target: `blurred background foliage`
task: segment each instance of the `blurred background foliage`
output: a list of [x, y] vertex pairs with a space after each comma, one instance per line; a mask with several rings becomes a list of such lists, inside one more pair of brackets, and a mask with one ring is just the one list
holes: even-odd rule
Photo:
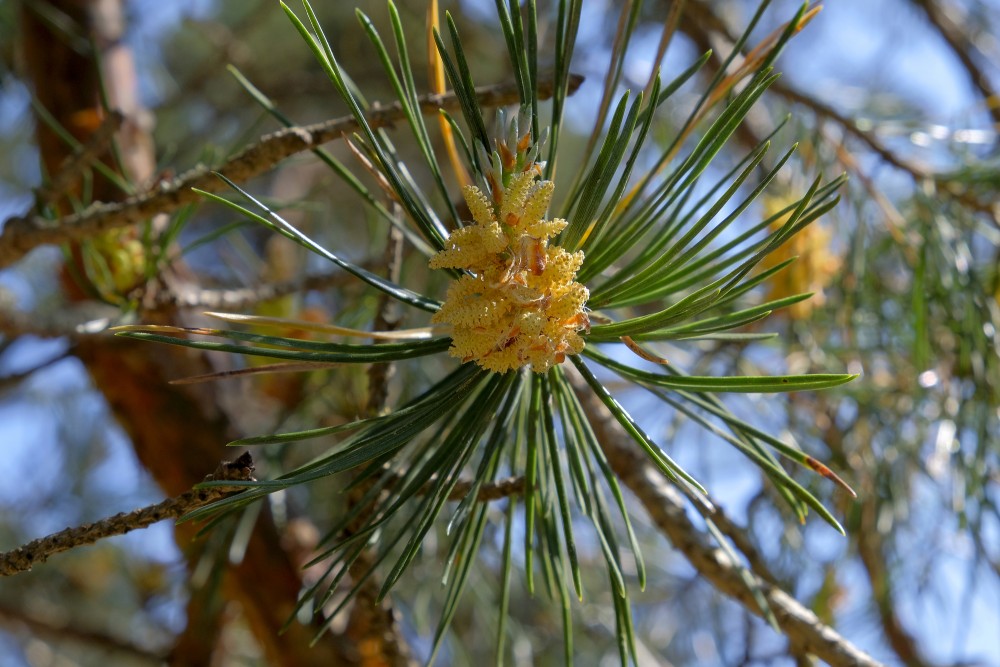
[[[682, 362], [714, 373], [863, 372], [862, 379], [832, 392], [727, 401], [733, 410], [795, 437], [859, 491], [855, 502], [814, 479], [809, 489], [833, 506], [849, 533], [845, 540], [820, 521], [797, 524], [753, 468], [712, 436], [636, 392], [621, 399], [742, 525], [775, 581], [880, 661], [903, 665], [1000, 664], [1000, 516], [998, 510], [1000, 407], [1000, 221], [997, 123], [1000, 116], [1000, 7], [986, 0], [887, 0], [831, 3], [789, 46], [776, 65], [785, 74], [758, 105], [717, 168], [732, 164], [791, 113], [776, 141], [802, 143], [755, 215], [765, 217], [802, 195], [815, 174], [850, 174], [841, 205], [785, 248], [799, 260], [770, 286], [772, 298], [809, 290], [818, 296], [758, 325], [781, 342], [667, 350]], [[207, 435], [209, 454], [174, 476], [141, 444], [150, 437], [140, 424], [117, 424], [127, 406], [107, 387], [139, 364], [131, 352], [102, 352], [68, 325], [125, 308], [159, 312], [127, 288], [144, 270], [142, 236], [117, 236], [75, 252], [92, 290], [73, 288], [60, 252], [48, 247], [0, 274], [0, 441], [4, 442], [0, 503], [0, 548], [177, 493], [211, 470], [227, 438], [352, 420], [367, 409], [366, 374], [354, 370], [256, 378], [209, 385], [199, 400], [224, 415], [225, 424]], [[261, 598], [279, 594], [269, 581], [222, 574], [225, 561], [253, 567], [252, 522], [294, 566], [345, 509], [338, 487], [319, 484], [275, 497], [260, 517], [221, 527], [204, 541], [162, 526], [64, 555], [26, 575], [0, 580], [0, 665], [182, 664], [265, 664], [305, 664], [318, 658], [295, 636], [272, 640], [248, 586], [258, 586]], [[0, 217], [20, 215], [31, 206], [45, 171], [31, 91], [66, 83], [34, 77], [23, 54], [46, 46], [26, 21], [41, 22], [70, 43], [89, 37], [73, 12], [98, 10], [120, 22], [120, 43], [135, 59], [134, 87], [156, 147], [142, 189], [200, 163], [216, 164], [278, 125], [249, 98], [225, 66], [232, 64], [296, 123], [312, 123], [347, 112], [276, 4], [266, 0], [208, 0], [168, 3], [139, 0], [25, 0], [0, 4]], [[378, 309], [378, 297], [262, 229], [238, 225], [218, 206], [195, 209], [178, 237], [183, 262], [169, 261], [178, 283], [218, 295], [270, 284], [289, 286], [274, 298], [246, 298], [234, 309], [366, 327]], [[792, 664], [783, 638], [703, 582], [637, 509], [635, 518], [649, 573], [647, 591], [634, 594], [642, 664]], [[255, 187], [280, 203], [297, 202], [288, 215], [320, 241], [362, 264], [380, 265], [387, 231], [312, 157], [295, 156], [260, 178]], [[442, 661], [463, 665], [492, 660], [502, 536], [487, 532], [480, 561]], [[709, 48], [724, 55], [757, 6], [752, 0], [688, 0], [663, 68], [669, 79]], [[588, 1], [573, 69], [587, 78], [568, 109], [568, 132], [585, 142], [600, 94], [620, 3]], [[448, 542], [432, 540], [392, 595], [397, 621], [415, 657], [426, 655], [444, 589], [437, 585]], [[562, 653], [558, 605], [512, 586], [512, 636], [507, 646], [511, 664], [556, 664]], [[392, 97], [359, 29], [350, 2], [315, 3], [337, 52], [370, 101]], [[579, 665], [617, 660], [603, 565], [597, 564], [573, 619]], [[465, 0], [451, 4], [480, 83], [508, 80], [491, 2]], [[624, 80], [633, 90], [645, 86], [669, 2], [648, 1], [642, 7]], [[389, 384], [392, 403], [441, 376], [440, 367], [405, 365]], [[261, 474], [306, 462], [320, 447], [304, 444], [257, 453]], [[655, 131], [667, 141], [700, 92], [697, 82], [680, 93]], [[425, 2], [399, 2], [412, 44], [422, 44]], [[197, 429], [153, 403], [144, 416], [151, 431]], [[797, 4], [776, 0], [755, 37], [759, 40], [793, 14]], [[432, 281], [418, 258], [402, 265], [406, 281]], [[387, 25], [383, 2], [363, 5], [377, 25]], [[197, 638], [195, 609], [211, 617], [206, 637]], [[601, 560], [597, 545], [583, 543], [581, 562]], [[88, 202], [99, 176], [78, 190], [76, 204]], [[157, 382], [191, 374], [172, 365]], [[351, 155], [337, 142], [327, 148], [349, 164]], [[86, 270], [87, 255], [105, 257]], [[160, 456], [187, 457], [183, 447]]]

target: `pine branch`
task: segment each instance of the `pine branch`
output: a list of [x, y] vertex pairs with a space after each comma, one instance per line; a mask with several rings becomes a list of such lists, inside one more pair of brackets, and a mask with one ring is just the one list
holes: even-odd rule
[[[739, 572], [739, 566], [722, 550], [713, 546], [687, 515], [683, 497], [638, 449], [596, 396], [577, 378], [573, 378], [575, 388], [610, 464], [620, 479], [636, 496], [646, 509], [653, 523], [688, 560], [704, 579], [720, 592], [734, 599], [755, 615], [763, 616]], [[778, 587], [763, 581], [759, 585], [781, 629], [789, 640], [791, 649], [797, 655], [812, 654], [834, 667], [881, 667], [880, 663], [856, 647], [834, 629], [821, 622], [816, 615]]]
[[[0, 576], [8, 576], [31, 570], [33, 566], [44, 563], [53, 555], [115, 535], [121, 535], [153, 524], [166, 519], [177, 518], [196, 508], [213, 502], [237, 490], [230, 487], [212, 487], [200, 489], [196, 488], [156, 504], [126, 513], [121, 513], [94, 523], [63, 530], [43, 538], [37, 539], [9, 552], [0, 553]], [[247, 452], [233, 462], [223, 461], [206, 480], [252, 481], [254, 467], [251, 455]]]
[[[40, 245], [57, 244], [89, 237], [111, 229], [125, 227], [148, 219], [157, 214], [168, 213], [201, 199], [191, 188], [217, 193], [227, 187], [213, 172], [218, 172], [237, 183], [243, 182], [268, 170], [292, 155], [311, 149], [359, 129], [354, 117], [342, 117], [310, 125], [283, 129], [265, 136], [216, 168], [200, 165], [169, 181], [163, 181], [146, 191], [119, 202], [95, 202], [82, 211], [53, 221], [35, 216], [13, 218], [5, 221], [0, 239], [0, 269], [9, 266]], [[514, 103], [519, 99], [516, 85], [508, 83], [477, 88], [479, 104], [485, 107], [501, 106]], [[405, 117], [402, 108], [398, 103], [380, 107], [376, 105], [366, 120], [373, 128], [388, 127]], [[425, 95], [420, 98], [421, 109], [426, 114], [437, 113], [439, 109], [456, 110], [459, 102], [453, 93], [442, 95]], [[539, 100], [551, 97], [554, 82], [550, 77], [539, 82]], [[575, 92], [584, 79], [573, 75], [570, 80], [570, 93]]]

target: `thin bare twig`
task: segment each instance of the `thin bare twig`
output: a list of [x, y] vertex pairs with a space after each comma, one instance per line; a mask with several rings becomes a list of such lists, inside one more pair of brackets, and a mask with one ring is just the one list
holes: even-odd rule
[[[153, 505], [126, 513], [121, 513], [94, 523], [63, 530], [43, 538], [37, 539], [9, 552], [0, 553], [0, 576], [8, 576], [29, 570], [34, 566], [45, 562], [52, 555], [95, 542], [106, 537], [123, 534], [146, 527], [162, 520], [179, 517], [193, 509], [215, 501], [237, 490], [231, 487], [212, 487], [191, 490]], [[251, 455], [247, 452], [232, 462], [224, 461], [205, 480], [250, 481], [254, 468]]]
[[[371, 417], [380, 413], [385, 409], [388, 397], [389, 383], [395, 373], [395, 363], [373, 364], [367, 370], [368, 387], [367, 412]], [[400, 280], [403, 255], [404, 236], [398, 228], [394, 226], [389, 229], [386, 246], [383, 255], [383, 263], [386, 268], [386, 278], [396, 284]], [[402, 313], [397, 302], [386, 293], [382, 293], [379, 298], [376, 314], [373, 323], [373, 332], [387, 332], [397, 329], [402, 319]], [[401, 216], [401, 207], [397, 204], [393, 204], [393, 216], [397, 218]], [[381, 341], [375, 340], [374, 345]]]
[[70, 156], [64, 162], [49, 183], [39, 188], [36, 193], [36, 209], [41, 210], [48, 204], [57, 201], [66, 191], [81, 172], [102, 156], [109, 146], [114, 135], [121, 127], [125, 119], [124, 114], [117, 110], [111, 110], [97, 129], [89, 138], [85, 144], [81, 146]]
[[[523, 476], [510, 477], [482, 484], [479, 489], [476, 498], [476, 502], [488, 502], [522, 494], [525, 488], [525, 480]], [[472, 489], [474, 482], [470, 480], [462, 480], [457, 482], [448, 496], [448, 501], [455, 501], [463, 499]]]
[[[977, 38], [970, 25], [961, 25], [953, 19], [954, 8], [943, 2], [935, 0], [911, 0], [912, 4], [923, 10], [929, 22], [938, 32], [948, 45], [968, 75], [971, 81], [986, 100], [986, 107], [996, 124], [1000, 124], [1000, 101], [987, 73], [980, 67], [973, 56], [973, 52], [981, 50], [977, 44]], [[989, 62], [989, 55], [983, 54]]]
[[107, 304], [96, 302], [84, 302], [77, 304], [70, 304], [41, 313], [35, 313], [16, 309], [14, 297], [0, 287], [0, 336], [10, 339], [23, 335], [33, 335], [45, 338], [67, 337], [73, 339], [94, 333], [106, 327], [106, 322], [120, 315], [120, 310]]
[[0, 625], [15, 629], [21, 626], [35, 634], [59, 640], [85, 643], [116, 654], [124, 654], [136, 659], [145, 660], [160, 666], [166, 657], [166, 651], [147, 648], [132, 642], [101, 631], [83, 628], [65, 621], [34, 613], [25, 607], [17, 608], [6, 605], [0, 605]]
[[770, 87], [770, 91], [778, 94], [789, 101], [805, 106], [819, 116], [827, 118], [833, 121], [848, 133], [860, 140], [887, 163], [901, 170], [905, 171], [918, 180], [932, 178], [932, 173], [923, 167], [905, 161], [881, 143], [873, 134], [858, 127], [854, 120], [845, 116], [829, 105], [780, 81], [775, 81]]
[[[287, 157], [316, 147], [358, 129], [357, 122], [352, 115], [306, 126], [288, 128], [266, 135], [216, 168], [200, 165], [169, 181], [163, 181], [153, 188], [120, 202], [95, 202], [82, 211], [53, 221], [35, 216], [21, 217], [7, 220], [0, 235], [0, 269], [10, 265], [38, 246], [45, 244], [56, 244], [89, 237], [111, 229], [128, 226], [150, 218], [155, 214], [168, 213], [200, 199], [192, 187], [215, 193], [227, 186], [213, 174], [217, 171], [238, 184], [266, 171]], [[480, 105], [488, 107], [502, 106], [518, 101], [516, 84], [506, 83], [478, 88], [477, 95]], [[395, 103], [383, 107], [375, 106], [365, 120], [374, 128], [390, 126], [405, 116], [400, 104]], [[419, 98], [423, 113], [437, 113], [439, 109], [455, 110], [459, 104], [453, 92], [442, 95], [426, 95]], [[538, 99], [546, 99], [552, 95], [553, 79], [549, 78], [539, 81]], [[569, 92], [573, 93], [584, 80], [580, 75], [570, 75]]]
[[953, 198], [958, 202], [979, 213], [985, 214], [994, 225], [1000, 226], [998, 219], [998, 208], [993, 202], [984, 202], [964, 191], [955, 183], [946, 177], [936, 174], [924, 167], [905, 160], [894, 153], [888, 148], [871, 132], [862, 129], [851, 119], [838, 112], [830, 106], [801, 91], [796, 90], [776, 80], [770, 87], [770, 91], [778, 94], [790, 101], [809, 108], [818, 116], [833, 121], [846, 132], [861, 141], [888, 164], [907, 173], [917, 181], [929, 180], [935, 183], [941, 192]]
[[734, 522], [719, 506], [715, 506], [709, 511], [702, 511], [701, 506], [695, 506], [705, 518], [713, 521], [722, 534], [729, 538], [735, 548], [744, 555], [752, 572], [766, 582], [774, 586], [780, 586], [780, 582], [771, 570], [745, 530]]
[[[345, 632], [355, 643], [368, 646], [366, 658], [374, 663], [395, 667], [408, 667], [416, 665], [411, 649], [400, 628], [400, 616], [388, 595], [379, 598], [381, 583], [376, 575], [369, 576], [376, 563], [374, 549], [369, 545], [349, 567], [350, 578], [361, 584], [356, 592]], [[367, 371], [368, 385], [366, 414], [373, 416], [382, 412], [387, 404], [390, 381], [395, 372], [395, 364], [372, 364]], [[383, 255], [386, 276], [390, 281], [398, 282], [402, 265], [403, 236], [397, 227], [391, 227]], [[396, 330], [401, 320], [401, 314], [387, 294], [382, 294], [379, 300], [372, 329], [378, 332]], [[371, 515], [371, 506], [366, 506], [344, 531], [349, 536], [364, 528]], [[348, 508], [358, 505], [363, 495], [358, 489], [348, 494]], [[399, 205], [393, 205], [393, 215], [400, 216]], [[383, 470], [381, 474], [389, 474], [388, 470]]]
[[[928, 180], [934, 183], [939, 191], [972, 210], [984, 215], [994, 226], [1000, 227], [1000, 206], [990, 201], [983, 201], [966, 191], [962, 186], [945, 175], [936, 174], [931, 168], [902, 158], [887, 147], [873, 132], [863, 129], [851, 118], [839, 112], [831, 106], [804, 92], [791, 87], [779, 79], [770, 85], [768, 91], [811, 110], [817, 117], [831, 120], [848, 134], [862, 142], [886, 163], [908, 174], [916, 181]], [[729, 46], [735, 43], [735, 39], [728, 27], [709, 6], [696, 0], [688, 3], [689, 20], [683, 23], [685, 32], [702, 48], [707, 48], [711, 43], [709, 30]], [[990, 106], [992, 112], [1000, 113], [1000, 104]], [[738, 131], [741, 135], [748, 132], [744, 124]], [[910, 0], [918, 5], [931, 0]], [[749, 145], [755, 146], [758, 142], [750, 140]]]
[[[509, 477], [481, 484], [476, 497], [476, 502], [488, 502], [522, 494], [525, 489], [525, 480], [523, 476]], [[448, 495], [447, 500], [456, 501], [464, 499], [475, 485], [475, 480], [459, 480]], [[376, 478], [370, 478], [358, 484], [356, 488], [360, 491], [361, 495], [370, 490], [377, 480]], [[415, 495], [420, 496], [431, 492], [435, 487], [435, 479], [433, 476], [424, 486], [417, 490]], [[397, 474], [384, 485], [387, 490], [391, 490], [403, 478]]]
[[70, 351], [63, 351], [25, 370], [1, 376], [0, 377], [0, 397], [5, 392], [16, 387], [34, 374], [47, 368], [69, 357]]
[[[261, 302], [273, 300], [286, 295], [341, 286], [357, 280], [355, 276], [345, 272], [338, 272], [309, 275], [304, 278], [274, 283], [266, 283], [252, 287], [224, 289], [205, 289], [194, 286], [186, 286], [169, 290], [163, 290], [158, 293], [155, 307], [167, 307], [198, 308], [206, 310], [240, 311]], [[369, 270], [376, 265], [374, 261], [367, 260], [358, 264]]]
[[[763, 615], [752, 594], [741, 577], [740, 568], [722, 549], [712, 546], [687, 515], [683, 497], [637, 447], [601, 402], [579, 378], [573, 378], [574, 385], [610, 464], [620, 479], [640, 500], [655, 525], [687, 559], [700, 575], [718, 591], [734, 599], [755, 615]], [[834, 667], [882, 667], [880, 663], [856, 647], [834, 629], [822, 623], [816, 615], [778, 587], [762, 581], [759, 586], [781, 629], [788, 638], [791, 650], [797, 655], [814, 655]]]

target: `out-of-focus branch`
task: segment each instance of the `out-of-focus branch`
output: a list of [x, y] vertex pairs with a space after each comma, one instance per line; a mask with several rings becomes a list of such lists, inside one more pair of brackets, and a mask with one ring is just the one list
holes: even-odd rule
[[803, 92], [777, 81], [770, 86], [770, 91], [778, 94], [790, 101], [808, 108], [820, 117], [829, 119], [839, 126], [848, 134], [858, 139], [887, 163], [907, 173], [917, 181], [929, 180], [934, 182], [941, 192], [953, 198], [970, 209], [987, 215], [994, 225], [1000, 225], [998, 218], [1000, 210], [994, 203], [981, 201], [963, 190], [947, 178], [937, 175], [925, 167], [900, 158], [883, 144], [872, 132], [862, 129], [851, 119], [838, 112], [830, 106]]
[[[265, 136], [216, 168], [201, 165], [169, 181], [161, 181], [157, 186], [120, 202], [96, 202], [80, 212], [54, 221], [32, 216], [7, 220], [0, 235], [0, 268], [11, 265], [33, 249], [44, 244], [55, 244], [86, 238], [107, 230], [129, 226], [161, 213], [169, 213], [200, 198], [191, 188], [217, 193], [227, 186], [213, 174], [217, 171], [236, 183], [243, 182], [266, 171], [289, 156], [311, 149], [359, 128], [353, 117], [343, 117], [311, 125], [284, 129]], [[519, 95], [515, 84], [506, 84], [477, 88], [479, 104], [486, 107], [501, 106], [517, 101]], [[375, 105], [366, 119], [372, 127], [386, 127], [405, 117], [399, 103], [381, 107]], [[439, 109], [453, 110], [459, 107], [454, 93], [441, 95], [425, 95], [419, 99], [423, 113], [437, 113]], [[545, 99], [552, 94], [554, 80], [550, 77], [539, 82], [539, 99]], [[570, 75], [569, 92], [575, 92], [584, 79], [580, 76]]]
[[[878, 489], [881, 485], [877, 478], [882, 472], [874, 454], [869, 452], [862, 459], [866, 464], [854, 466], [855, 475], [861, 482], [859, 524], [850, 536], [855, 540], [858, 556], [869, 581], [873, 599], [886, 641], [898, 657], [901, 663], [913, 667], [928, 667], [934, 664], [926, 657], [917, 640], [905, 627], [896, 611], [891, 576], [887, 568], [887, 557], [884, 536], [878, 525], [878, 518], [882, 501]], [[846, 465], [857, 456], [849, 456], [845, 444], [850, 433], [861, 420], [872, 419], [872, 415], [861, 412], [850, 426], [840, 426], [836, 418], [837, 406], [821, 399], [814, 409], [816, 413], [825, 415], [821, 439], [829, 448], [834, 458]]]
[[[409, 645], [400, 628], [400, 616], [389, 595], [379, 598], [381, 583], [376, 575], [368, 575], [376, 565], [374, 550], [368, 545], [350, 566], [349, 573], [352, 579], [361, 583], [354, 597], [344, 633], [358, 649], [359, 664], [376, 664], [391, 667], [408, 667], [416, 665]], [[390, 383], [395, 371], [395, 364], [372, 364], [367, 371], [368, 391], [366, 412], [372, 416], [382, 413], [387, 403]], [[389, 232], [383, 256], [386, 276], [392, 282], [399, 282], [402, 262], [403, 234], [394, 226]], [[384, 294], [379, 299], [372, 330], [381, 332], [396, 330], [403, 316], [388, 295]], [[362, 507], [358, 517], [345, 529], [348, 536], [361, 530], [371, 516], [371, 507]], [[356, 489], [348, 494], [348, 507], [358, 506], [364, 493]], [[399, 214], [399, 207], [394, 205], [394, 216]]]
[[[302, 279], [271, 283], [265, 283], [254, 287], [223, 289], [206, 289], [191, 285], [179, 285], [171, 289], [159, 292], [154, 307], [200, 308], [207, 310], [228, 310], [239, 311], [262, 302], [276, 299], [291, 294], [340, 286], [354, 282], [357, 278], [346, 272], [312, 274]], [[363, 268], [370, 269], [377, 264], [370, 260], [359, 263]]]
[[832, 120], [846, 132], [860, 140], [887, 163], [908, 173], [916, 179], [920, 180], [933, 177], [931, 173], [923, 167], [903, 160], [896, 155], [879, 141], [872, 133], [861, 129], [853, 120], [842, 114], [829, 105], [780, 81], [775, 81], [770, 87], [770, 91], [778, 94], [789, 101], [804, 106], [817, 115]]
[[[9, 339], [24, 335], [32, 335], [45, 338], [66, 337], [75, 338], [104, 329], [104, 322], [119, 315], [118, 309], [103, 303], [91, 302], [72, 304], [44, 313], [30, 312], [17, 309], [12, 295], [0, 288], [0, 336]], [[88, 323], [94, 323], [92, 332]]]
[[122, 126], [125, 120], [124, 114], [117, 110], [111, 110], [104, 119], [99, 127], [84, 145], [80, 146], [63, 164], [59, 170], [52, 178], [50, 182], [37, 190], [37, 204], [39, 208], [60, 198], [70, 188], [81, 172], [90, 166], [103, 155], [110, 145], [114, 135]]
[[36, 635], [51, 637], [60, 641], [73, 641], [97, 647], [109, 653], [127, 656], [134, 659], [145, 660], [160, 666], [165, 658], [165, 651], [147, 648], [100, 631], [83, 628], [67, 622], [56, 621], [51, 618], [32, 612], [26, 608], [15, 609], [11, 606], [0, 605], [0, 624], [12, 630], [27, 629]]
[[[16, 387], [34, 374], [47, 368], [69, 357], [70, 354], [68, 350], [50, 357], [26, 370], [0, 376], [0, 397], [5, 392]], [[1, 357], [3, 352], [0, 352]]]
[[[177, 518], [194, 509], [215, 501], [237, 489], [230, 487], [212, 487], [201, 489], [194, 489], [156, 504], [126, 513], [121, 513], [94, 523], [63, 530], [43, 538], [36, 539], [14, 550], [0, 554], [0, 576], [8, 576], [29, 570], [34, 566], [44, 563], [51, 556], [77, 547], [90, 544], [107, 537], [124, 534], [153, 524], [166, 519]], [[249, 453], [245, 453], [233, 462], [225, 461], [219, 464], [214, 473], [206, 476], [205, 480], [250, 481], [254, 470], [252, 458]]]
[[[482, 484], [478, 490], [476, 498], [477, 502], [488, 502], [522, 494], [525, 488], [525, 480], [523, 476], [515, 476], [502, 479]], [[457, 482], [448, 496], [448, 500], [453, 501], [460, 500], [469, 494], [474, 484], [470, 479]]]
[[936, 0], [911, 0], [911, 2], [922, 10], [930, 23], [946, 42], [965, 70], [974, 86], [978, 89], [986, 100], [986, 107], [996, 124], [1000, 124], [1000, 101], [990, 79], [976, 61], [973, 53], [979, 50], [975, 41], [972, 37], [973, 33], [969, 26], [962, 26], [952, 18], [955, 8], [948, 5], [948, 3]]
[[803, 92], [785, 85], [779, 81], [775, 81], [769, 89], [791, 102], [804, 106], [821, 118], [826, 118], [834, 122], [850, 135], [859, 139], [870, 149], [887, 163], [907, 173], [918, 181], [928, 180], [933, 182], [941, 193], [953, 197], [956, 201], [974, 211], [985, 214], [994, 225], [1000, 226], [1000, 208], [996, 203], [979, 201], [950, 179], [936, 174], [924, 167], [901, 158], [883, 145], [873, 133], [861, 129], [854, 121], [840, 113], [832, 107]]
[[[611, 466], [620, 479], [637, 497], [646, 509], [655, 525], [687, 559], [700, 575], [718, 591], [736, 600], [751, 612], [759, 616], [763, 615], [740, 574], [739, 567], [723, 550], [712, 546], [686, 513], [683, 497], [638, 449], [597, 397], [584, 385], [574, 380], [579, 397]], [[812, 654], [835, 667], [878, 667], [880, 663], [856, 647], [832, 628], [822, 623], [816, 615], [778, 587], [761, 581], [760, 588], [781, 629], [789, 640], [791, 650], [797, 655]]]
[[877, 525], [878, 501], [874, 493], [867, 498], [861, 512], [861, 524], [855, 535], [858, 554], [870, 583], [885, 637], [887, 641], [902, 663], [910, 667], [929, 667], [934, 664], [929, 662], [919, 649], [919, 643], [904, 626], [896, 613], [889, 573], [887, 572], [882, 537]]
[[[996, 226], [1000, 227], [1000, 206], [990, 201], [981, 201], [949, 178], [934, 173], [929, 167], [904, 159], [896, 154], [880, 141], [875, 133], [862, 128], [852, 119], [839, 112], [831, 106], [804, 92], [791, 87], [779, 79], [771, 84], [769, 92], [779, 95], [789, 101], [807, 108], [817, 116], [832, 121], [849, 135], [859, 140], [886, 163], [908, 174], [916, 181], [932, 181], [939, 191], [972, 210], [982, 214]], [[729, 49], [736, 41], [729, 28], [709, 5], [693, 0], [686, 5], [686, 18], [680, 25], [701, 50], [716, 46], [719, 40]], [[745, 122], [737, 131], [737, 136], [749, 146], [757, 146], [757, 140]], [[931, 0], [910, 0], [915, 3], [934, 5], [940, 14], [940, 8]], [[995, 117], [1000, 114], [1000, 104], [988, 104]], [[713, 61], [718, 62], [718, 56], [713, 56]]]

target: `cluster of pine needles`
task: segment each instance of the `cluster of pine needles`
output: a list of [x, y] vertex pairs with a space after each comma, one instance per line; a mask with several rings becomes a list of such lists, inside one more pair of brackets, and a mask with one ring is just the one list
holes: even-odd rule
[[[245, 490], [193, 513], [193, 518], [219, 517], [273, 493], [350, 470], [361, 499], [326, 536], [315, 561], [328, 568], [300, 605], [332, 619], [351, 596], [334, 598], [352, 565], [368, 549], [375, 550], [369, 574], [352, 584], [356, 591], [376, 567], [383, 568], [382, 596], [403, 576], [440, 518], [452, 537], [445, 565], [446, 598], [431, 654], [436, 654], [456, 609], [491, 516], [477, 492], [504, 477], [523, 478], [523, 494], [506, 502], [498, 644], [503, 642], [512, 569], [521, 562], [527, 589], [534, 593], [539, 572], [569, 618], [570, 592], [584, 596], [575, 532], [584, 519], [594, 532], [608, 570], [622, 662], [636, 659], [626, 573], [644, 587], [645, 570], [621, 490], [577, 393], [592, 390], [649, 459], [692, 502], [712, 507], [706, 489], [634, 420], [606, 385], [612, 375], [652, 396], [746, 454], [801, 521], [810, 510], [841, 531], [831, 512], [787, 470], [780, 458], [843, 484], [828, 468], [796, 446], [734, 415], [717, 394], [821, 390], [849, 382], [851, 374], [704, 377], [687, 374], [654, 346], [749, 343], [773, 337], [747, 326], [811, 296], [803, 293], [754, 304], [791, 261], [762, 261], [835, 205], [841, 180], [813, 182], [803, 196], [755, 220], [753, 204], [792, 157], [795, 147], [774, 158], [769, 138], [733, 166], [721, 167], [714, 161], [756, 101], [777, 77], [770, 66], [782, 47], [814, 14], [806, 8], [751, 50], [745, 48], [768, 3], [764, 2], [687, 117], [663, 146], [650, 133], [677, 91], [701, 72], [709, 53], [666, 82], [655, 72], [644, 91], [616, 93], [636, 16], [627, 15], [611, 55], [610, 73], [589, 148], [572, 177], [555, 179], [582, 0], [558, 0], [548, 45], [539, 44], [537, 8], [497, 0], [498, 17], [520, 101], [515, 111], [486, 118], [458, 30], [450, 15], [440, 31], [434, 2], [430, 14], [432, 93], [443, 93], [445, 77], [459, 103], [461, 118], [439, 111], [443, 150], [431, 139], [399, 15], [390, 2], [389, 17], [394, 56], [370, 19], [358, 11], [359, 24], [384, 67], [423, 163], [405, 166], [385, 130], [369, 123], [371, 108], [340, 64], [308, 1], [304, 20], [285, 5], [284, 10], [352, 113], [359, 131], [347, 141], [382, 189], [371, 191], [349, 168], [324, 151], [316, 152], [358, 195], [370, 214], [391, 224], [451, 283], [445, 294], [425, 294], [362, 268], [315, 241], [259, 200], [230, 182], [238, 197], [206, 196], [303, 246], [408, 308], [419, 329], [378, 332], [244, 315], [214, 314], [236, 327], [225, 329], [128, 326], [119, 336], [258, 357], [311, 369], [325, 365], [393, 363], [439, 355], [454, 356], [452, 371], [387, 413], [333, 427], [243, 439], [231, 444], [245, 446], [331, 438], [337, 443], [310, 463], [270, 479], [243, 483]], [[542, 52], [552, 63], [551, 100], [541, 103], [539, 65]], [[445, 152], [472, 216], [461, 214], [440, 156]], [[473, 485], [446, 517], [441, 516], [463, 473]], [[262, 326], [323, 334], [323, 339], [265, 335]], [[288, 124], [261, 93], [242, 80], [253, 96]], [[567, 659], [573, 653], [566, 620]]]

